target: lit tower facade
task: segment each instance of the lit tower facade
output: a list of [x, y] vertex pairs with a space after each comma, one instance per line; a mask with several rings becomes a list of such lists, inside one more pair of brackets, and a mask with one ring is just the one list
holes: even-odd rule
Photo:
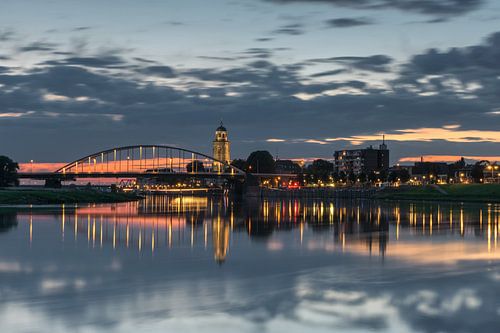
[[[228, 140], [228, 136], [227, 129], [223, 125], [222, 120], [219, 127], [216, 130], [215, 135], [215, 139], [213, 142], [213, 155], [214, 159], [224, 162], [229, 164], [231, 162], [230, 157], [230, 141]], [[223, 171], [221, 164], [215, 161], [212, 168], [216, 171]]]

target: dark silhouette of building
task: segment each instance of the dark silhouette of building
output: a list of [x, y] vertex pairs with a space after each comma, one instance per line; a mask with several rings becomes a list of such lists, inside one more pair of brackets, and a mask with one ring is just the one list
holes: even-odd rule
[[302, 168], [299, 164], [294, 162], [295, 161], [287, 160], [276, 160], [275, 165], [275, 172], [278, 174], [298, 174], [302, 172]]
[[363, 173], [366, 174], [373, 172], [387, 172], [389, 165], [389, 151], [385, 142], [385, 136], [381, 145], [380, 144], [378, 149], [371, 146], [363, 149], [359, 149], [335, 151], [334, 156], [334, 170], [338, 173], [343, 172], [347, 174], [352, 173], [356, 175]]

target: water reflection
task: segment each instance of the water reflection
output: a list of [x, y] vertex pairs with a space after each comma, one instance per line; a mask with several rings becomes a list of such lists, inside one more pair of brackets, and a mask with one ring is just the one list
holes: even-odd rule
[[237, 203], [224, 198], [180, 197], [153, 196], [139, 202], [108, 205], [68, 205], [42, 208], [32, 207], [0, 211], [0, 327], [2, 332], [139, 332], [143, 331], [204, 332], [367, 332], [497, 332], [500, 315], [500, 252], [497, 248], [500, 217], [500, 206], [493, 204], [473, 204], [408, 202], [271, 200]]
[[16, 212], [3, 212], [5, 213], [0, 213], [0, 233], [9, 231], [9, 230], [17, 225], [17, 216]]
[[[302, 247], [313, 250], [356, 252], [382, 256], [412, 257], [422, 253], [418, 261], [456, 259], [498, 258], [497, 245], [499, 231], [500, 205], [491, 204], [470, 206], [453, 203], [383, 203], [371, 201], [336, 201], [266, 200], [237, 205], [224, 198], [152, 196], [139, 202], [104, 205], [62, 206], [59, 212], [27, 211], [2, 215], [1, 224], [4, 230], [16, 224], [18, 219], [24, 222], [29, 221], [29, 239], [31, 243], [37, 232], [33, 230], [33, 220], [59, 219], [62, 242], [71, 243], [85, 239], [91, 247], [112, 246], [116, 251], [123, 247], [134, 249], [139, 252], [147, 251], [152, 253], [175, 247], [202, 247], [206, 250], [212, 249], [214, 260], [222, 264], [228, 258], [232, 233], [247, 234], [250, 239], [269, 241], [269, 250], [280, 250], [286, 245], [271, 239], [275, 233], [289, 231], [298, 236], [287, 246]], [[452, 249], [453, 257], [448, 257], [444, 254], [436, 258], [432, 251], [426, 252], [428, 242], [434, 251], [441, 245], [441, 250]], [[446, 244], [438, 245], [429, 242], [434, 238], [448, 236]], [[463, 249], [463, 257], [457, 258], [457, 249]], [[72, 230], [72, 238], [66, 238], [67, 230]]]

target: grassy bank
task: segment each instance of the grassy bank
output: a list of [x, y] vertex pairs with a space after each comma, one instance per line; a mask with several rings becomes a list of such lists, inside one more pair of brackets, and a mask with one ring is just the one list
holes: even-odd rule
[[131, 201], [139, 199], [137, 195], [129, 193], [111, 193], [88, 189], [5, 189], [0, 189], [0, 204], [5, 205], [39, 204], [85, 203], [107, 203]]
[[479, 202], [500, 202], [500, 184], [451, 184], [453, 185], [423, 186], [417, 186], [394, 188], [382, 190], [376, 194], [376, 198], [382, 199], [399, 200], [417, 200], [456, 201]]

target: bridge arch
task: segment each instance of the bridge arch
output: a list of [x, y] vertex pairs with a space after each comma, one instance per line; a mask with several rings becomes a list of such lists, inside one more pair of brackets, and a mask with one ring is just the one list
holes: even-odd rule
[[182, 148], [163, 145], [133, 145], [113, 148], [97, 152], [78, 159], [72, 162], [67, 164], [54, 172], [56, 174], [66, 174], [77, 175], [81, 174], [110, 175], [116, 174], [122, 176], [126, 175], [175, 174], [209, 176], [246, 176], [245, 171], [205, 154]]

